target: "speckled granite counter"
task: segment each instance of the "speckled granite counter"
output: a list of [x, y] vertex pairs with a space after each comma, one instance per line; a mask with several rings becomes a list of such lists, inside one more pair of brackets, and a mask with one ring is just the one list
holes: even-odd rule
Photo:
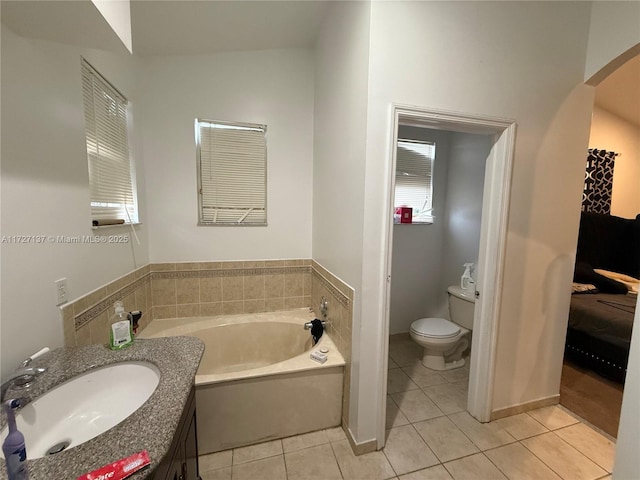
[[[47, 391], [73, 377], [93, 368], [125, 361], [147, 361], [156, 365], [161, 373], [160, 381], [154, 393], [137, 411], [122, 422], [104, 433], [78, 446], [53, 456], [28, 461], [30, 480], [61, 480], [72, 479], [139, 451], [148, 450], [152, 465], [128, 478], [135, 480], [153, 477], [153, 473], [169, 449], [194, 380], [194, 376], [204, 351], [204, 344], [196, 337], [172, 337], [151, 339], [137, 339], [133, 345], [120, 351], [113, 351], [102, 345], [92, 345], [74, 348], [58, 348], [32, 362], [34, 366], [46, 366], [49, 370], [39, 377], [33, 386], [26, 390], [10, 389], [5, 398], [24, 397], [34, 399]], [[0, 459], [0, 479], [7, 479], [4, 459]], [[6, 425], [6, 417], [3, 413], [0, 423], [0, 430]]]

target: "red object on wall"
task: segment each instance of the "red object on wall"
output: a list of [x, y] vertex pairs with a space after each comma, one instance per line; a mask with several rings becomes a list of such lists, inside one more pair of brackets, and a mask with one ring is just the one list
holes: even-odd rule
[[396, 214], [400, 214], [400, 223], [412, 223], [412, 208], [410, 207], [397, 207], [396, 210]]

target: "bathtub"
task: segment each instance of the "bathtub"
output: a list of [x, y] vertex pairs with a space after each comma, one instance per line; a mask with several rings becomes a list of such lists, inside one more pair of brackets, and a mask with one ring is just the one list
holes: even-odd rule
[[[199, 337], [205, 344], [205, 352], [195, 377], [196, 393], [196, 413], [198, 448], [200, 455], [336, 426], [341, 424], [344, 365], [345, 361], [326, 332], [314, 348], [309, 330], [303, 330], [303, 324], [315, 317], [307, 308], [287, 311], [220, 316], [154, 320], [139, 334], [140, 338], [186, 335]], [[323, 365], [309, 359], [310, 352], [320, 348], [328, 348], [328, 359]]]

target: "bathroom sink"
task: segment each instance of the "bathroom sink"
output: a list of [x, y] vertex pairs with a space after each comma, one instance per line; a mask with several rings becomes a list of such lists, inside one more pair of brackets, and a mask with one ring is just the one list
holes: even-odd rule
[[[160, 372], [156, 366], [147, 362], [122, 362], [90, 370], [73, 378], [49, 391], [24, 407], [16, 416], [17, 428], [24, 434], [28, 458], [34, 459], [54, 454], [79, 445], [101, 434], [123, 421], [138, 409], [153, 394], [160, 380]], [[8, 430], [6, 427], [0, 435], [2, 441], [7, 436]]]

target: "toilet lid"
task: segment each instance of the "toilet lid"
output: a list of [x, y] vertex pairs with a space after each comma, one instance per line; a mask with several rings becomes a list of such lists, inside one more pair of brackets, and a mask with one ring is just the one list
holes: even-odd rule
[[416, 334], [434, 338], [449, 338], [458, 335], [461, 331], [459, 326], [449, 320], [442, 318], [423, 318], [415, 321], [411, 324], [411, 330]]

